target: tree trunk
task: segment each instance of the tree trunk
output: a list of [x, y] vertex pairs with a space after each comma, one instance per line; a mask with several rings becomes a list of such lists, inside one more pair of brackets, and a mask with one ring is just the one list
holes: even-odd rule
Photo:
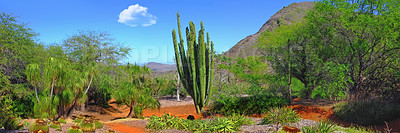
[[134, 109], [136, 105], [136, 101], [132, 101], [130, 107], [130, 111], [127, 117], [128, 118], [133, 118], [135, 115]]
[[50, 100], [52, 98], [53, 92], [55, 81], [54, 77], [53, 76], [53, 81], [51, 87], [50, 96]]
[[91, 78], [88, 86], [85, 92], [86, 95], [87, 93], [90, 88], [94, 75], [92, 72], [91, 77]]
[[177, 101], [180, 101], [180, 96], [179, 92], [180, 90], [179, 89], [181, 88], [177, 87], [177, 95], [176, 93], [177, 97]]
[[84, 112], [85, 112], [85, 103], [82, 103], [81, 106], [81, 111]]
[[38, 102], [39, 104], [40, 102], [40, 101], [38, 97], [36, 84], [35, 86], [35, 90], [36, 98]]

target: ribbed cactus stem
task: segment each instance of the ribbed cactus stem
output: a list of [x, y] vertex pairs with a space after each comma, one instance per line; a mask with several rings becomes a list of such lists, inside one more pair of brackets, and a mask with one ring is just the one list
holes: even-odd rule
[[184, 87], [187, 91], [194, 101], [197, 113], [200, 113], [208, 103], [211, 92], [213, 76], [213, 71], [214, 63], [213, 58], [214, 54], [213, 49], [213, 42], [211, 42], [211, 50], [210, 47], [210, 41], [208, 32], [207, 34], [207, 43], [205, 40], [203, 22], [201, 22], [201, 28], [198, 34], [198, 38], [196, 37], [196, 33], [195, 26], [193, 22], [189, 22], [189, 27], [186, 28], [187, 51], [186, 52], [183, 45], [184, 43], [181, 32], [179, 13], [177, 15], [178, 26], [178, 30], [180, 42], [178, 43], [175, 30], [172, 31], [173, 41], [174, 45], [175, 57], [177, 63], [177, 67], [179, 75]]

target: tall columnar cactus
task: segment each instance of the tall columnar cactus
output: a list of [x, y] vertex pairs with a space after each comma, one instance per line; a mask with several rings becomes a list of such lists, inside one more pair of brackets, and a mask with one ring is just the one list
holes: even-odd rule
[[209, 35], [207, 32], [207, 40], [205, 43], [204, 34], [203, 22], [201, 22], [201, 28], [199, 32], [198, 41], [196, 39], [196, 35], [195, 26], [191, 20], [186, 30], [187, 49], [185, 53], [184, 42], [182, 36], [179, 15], [177, 12], [178, 29], [180, 42], [178, 44], [175, 29], [172, 32], [175, 54], [176, 63], [178, 72], [182, 83], [184, 87], [192, 98], [193, 98], [197, 113], [200, 113], [208, 103], [211, 92], [213, 77], [214, 62], [213, 59], [214, 54], [213, 49], [213, 42], [210, 43]]

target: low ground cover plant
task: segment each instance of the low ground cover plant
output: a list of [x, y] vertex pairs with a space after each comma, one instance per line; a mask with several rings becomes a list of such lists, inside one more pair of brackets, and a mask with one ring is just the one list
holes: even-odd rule
[[224, 115], [226, 116], [238, 114], [241, 115], [249, 115], [266, 113], [270, 107], [280, 107], [288, 104], [288, 100], [285, 98], [273, 96], [265, 95], [259, 95], [244, 97], [228, 96], [220, 95], [220, 98], [215, 100], [212, 104], [211, 108], [207, 112]]
[[345, 102], [339, 103], [334, 106], [335, 108], [334, 112], [335, 116], [341, 120], [363, 126], [369, 126], [373, 125], [384, 124], [384, 121], [390, 121], [392, 120], [400, 117], [400, 106], [399, 104], [391, 103], [387, 103], [372, 101], [373, 102], [362, 101], [358, 101], [356, 102]]
[[254, 124], [254, 121], [246, 117], [237, 115], [233, 116], [225, 117], [218, 117], [213, 119], [203, 120], [191, 120], [179, 118], [176, 116], [168, 114], [164, 114], [164, 115], [160, 117], [154, 116], [150, 117], [149, 123], [147, 126], [147, 128], [156, 130], [173, 129], [183, 130], [195, 132], [234, 132], [239, 131], [241, 126], [244, 125], [249, 125]]
[[283, 125], [285, 124], [298, 122], [300, 119], [300, 115], [296, 113], [297, 112], [291, 109], [292, 108], [284, 107], [273, 107], [268, 111], [266, 116], [262, 119], [262, 124], [276, 124], [276, 127], [275, 132], [278, 132], [279, 128], [278, 124], [279, 125]]

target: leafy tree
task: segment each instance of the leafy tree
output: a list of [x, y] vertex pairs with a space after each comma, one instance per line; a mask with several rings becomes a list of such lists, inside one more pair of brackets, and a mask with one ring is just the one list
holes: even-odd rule
[[378, 98], [382, 98], [394, 94], [395, 85], [393, 72], [399, 64], [399, 54], [400, 50], [399, 39], [400, 31], [398, 26], [400, 21], [399, 1], [390, 0], [380, 0], [376, 1], [362, 0], [358, 1], [348, 0], [324, 0], [317, 3], [314, 11], [311, 11], [307, 18], [309, 22], [309, 28], [312, 29], [313, 45], [318, 48], [317, 55], [325, 61], [330, 61], [336, 64], [343, 65], [347, 78], [348, 93], [351, 100]]
[[24, 70], [26, 65], [34, 61], [36, 56], [35, 49], [41, 46], [34, 42], [36, 35], [31, 29], [26, 27], [26, 25], [21, 23], [16, 20], [16, 18], [3, 12], [0, 15], [0, 69], [3, 74], [8, 78], [11, 84], [26, 83], [26, 79], [22, 70]]
[[[107, 100], [102, 99], [103, 97], [97, 97], [103, 94], [97, 94], [100, 93], [107, 92], [107, 89], [112, 88], [104, 85], [101, 81], [111, 81], [108, 79], [102, 79], [108, 77], [104, 75], [114, 76], [111, 73], [115, 73], [112, 67], [116, 67], [121, 59], [125, 58], [130, 50], [129, 48], [120, 46], [120, 44], [113, 39], [111, 35], [105, 32], [85, 31], [80, 31], [80, 32], [67, 38], [62, 44], [63, 49], [69, 60], [75, 63], [76, 69], [84, 74], [84, 83], [87, 88], [86, 88], [83, 95], [87, 95], [89, 91], [93, 92], [87, 98], [94, 98], [93, 101], [103, 101], [104, 103], [99, 104], [107, 104]], [[95, 87], [107, 87], [105, 88], [94, 88]], [[82, 104], [82, 108], [84, 111], [84, 104]], [[93, 88], [97, 90], [90, 90], [90, 88]], [[98, 81], [94, 83], [93, 81]]]
[[264, 51], [265, 55], [268, 60], [272, 65], [277, 75], [289, 77], [288, 81], [289, 87], [292, 80], [289, 78], [292, 76], [296, 78], [302, 82], [306, 88], [305, 93], [305, 98], [310, 98], [311, 95], [314, 89], [322, 79], [323, 75], [322, 71], [318, 71], [318, 68], [323, 67], [322, 61], [314, 52], [316, 49], [310, 45], [311, 37], [310, 39], [309, 31], [303, 21], [299, 21], [294, 23], [290, 25], [282, 25], [273, 31], [267, 31], [262, 34], [259, 39], [259, 45]]
[[[43, 47], [35, 42], [36, 33], [35, 33], [23, 23], [19, 22], [16, 17], [2, 12], [0, 15], [0, 92], [3, 92], [2, 96], [5, 96], [0, 101], [4, 103], [0, 107], [7, 110], [1, 110], [1, 112], [7, 112], [13, 115], [7, 114], [10, 117], [18, 117], [16, 116], [28, 117], [32, 110], [32, 103], [29, 99], [31, 98], [30, 88], [31, 88], [30, 84], [27, 84], [27, 78], [24, 73], [24, 70], [27, 64], [42, 61], [40, 56], [43, 51]], [[9, 119], [4, 118], [5, 121]], [[13, 102], [6, 102], [11, 101]]]

